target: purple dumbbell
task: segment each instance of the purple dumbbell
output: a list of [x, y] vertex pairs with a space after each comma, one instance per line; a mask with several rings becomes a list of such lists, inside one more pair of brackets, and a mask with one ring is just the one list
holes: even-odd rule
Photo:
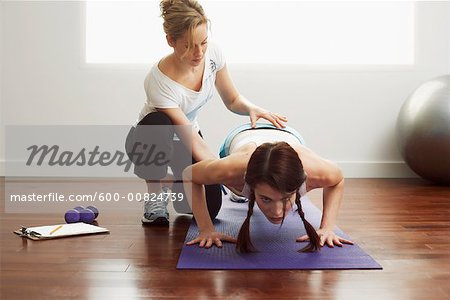
[[65, 219], [66, 223], [75, 223], [80, 221], [80, 213], [79, 211], [74, 209], [69, 209], [65, 214]]
[[85, 209], [83, 206], [78, 206], [72, 209], [79, 211], [77, 212], [80, 212]]
[[86, 208], [80, 212], [80, 221], [86, 223], [92, 223], [94, 221], [95, 217], [95, 213], [91, 210]]
[[99, 214], [99, 210], [94, 206], [89, 206], [85, 208], [88, 209], [92, 211], [92, 213], [93, 211], [95, 215], [95, 219], [97, 218]]

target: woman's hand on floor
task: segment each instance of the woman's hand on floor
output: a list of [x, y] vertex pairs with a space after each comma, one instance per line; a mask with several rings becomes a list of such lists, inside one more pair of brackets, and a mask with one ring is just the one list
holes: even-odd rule
[[236, 243], [236, 239], [230, 236], [221, 233], [216, 231], [203, 231], [205, 232], [200, 232], [200, 233], [197, 238], [188, 242], [187, 245], [193, 245], [198, 243], [200, 248], [201, 247], [209, 248], [214, 244], [221, 249], [223, 240], [225, 242]]
[[[353, 245], [354, 243], [351, 241], [343, 238], [334, 233], [332, 230], [326, 229], [320, 229], [316, 230], [317, 233], [320, 238], [320, 245], [323, 246], [326, 244], [333, 249], [334, 245], [341, 247], [345, 244]], [[296, 239], [297, 242], [300, 242], [309, 241], [309, 237], [306, 235], [304, 235]]]

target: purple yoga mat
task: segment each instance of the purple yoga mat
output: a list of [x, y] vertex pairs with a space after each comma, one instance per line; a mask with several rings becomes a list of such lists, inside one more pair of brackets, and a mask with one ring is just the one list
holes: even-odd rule
[[[222, 248], [213, 247], [208, 249], [201, 248], [196, 245], [186, 247], [186, 242], [195, 238], [199, 232], [195, 221], [192, 222], [187, 234], [177, 265], [177, 269], [289, 269], [312, 270], [335, 269], [383, 269], [380, 265], [357, 245], [346, 245], [332, 248], [324, 247], [317, 253], [302, 253], [296, 252], [305, 246], [307, 242], [301, 243], [295, 242], [296, 238], [306, 233], [298, 213], [293, 211], [287, 214], [282, 226], [269, 223], [256, 204], [250, 225], [252, 242], [260, 252], [241, 254], [236, 252], [234, 244], [224, 242]], [[222, 208], [214, 223], [216, 230], [232, 236], [237, 237], [241, 225], [247, 213], [248, 203], [232, 203], [226, 195]], [[303, 197], [301, 201], [306, 218], [316, 229], [320, 225], [321, 211], [311, 203], [307, 197]], [[338, 228], [334, 231], [342, 237], [351, 239]]]

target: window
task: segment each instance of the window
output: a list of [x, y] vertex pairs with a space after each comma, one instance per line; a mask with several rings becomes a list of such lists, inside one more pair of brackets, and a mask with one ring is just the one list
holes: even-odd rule
[[[212, 23], [211, 39], [220, 45], [226, 55], [228, 63], [243, 64], [287, 64], [326, 65], [409, 65], [414, 64], [415, 3], [411, 1], [381, 1], [377, 2], [355, 1], [335, 1], [331, 2], [315, 1], [200, 1]], [[97, 1], [86, 3], [86, 63], [153, 63], [171, 51], [166, 42], [159, 10], [159, 1], [150, 1], [110, 2]]]

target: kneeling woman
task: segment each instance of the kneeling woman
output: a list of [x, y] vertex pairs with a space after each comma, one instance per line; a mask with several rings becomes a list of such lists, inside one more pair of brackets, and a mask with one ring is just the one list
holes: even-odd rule
[[[303, 145], [303, 141], [300, 135], [294, 130], [288, 127], [280, 129], [268, 124], [259, 124], [253, 129], [248, 125], [242, 126], [232, 131], [225, 141], [221, 151], [221, 159], [204, 160], [186, 168], [183, 173], [186, 195], [191, 206], [199, 229], [199, 236], [187, 244], [190, 245], [198, 243], [200, 247], [222, 246], [222, 241], [237, 242], [237, 251], [242, 252], [252, 252], [256, 250], [251, 241], [249, 231], [250, 220], [255, 202], [270, 223], [281, 224], [287, 213], [295, 203], [308, 235], [299, 237], [297, 241], [311, 241], [302, 251], [317, 251], [326, 243], [329, 247], [346, 245], [353, 243], [337, 235], [333, 232], [344, 189], [344, 180], [340, 169], [332, 162], [322, 158]], [[237, 239], [216, 231], [211, 220], [216, 217], [209, 214], [205, 198], [204, 185], [222, 183], [234, 193], [249, 199], [247, 216], [241, 228]], [[323, 211], [320, 228], [316, 230], [305, 218], [302, 208], [300, 198], [309, 191], [316, 188], [323, 188]]]

